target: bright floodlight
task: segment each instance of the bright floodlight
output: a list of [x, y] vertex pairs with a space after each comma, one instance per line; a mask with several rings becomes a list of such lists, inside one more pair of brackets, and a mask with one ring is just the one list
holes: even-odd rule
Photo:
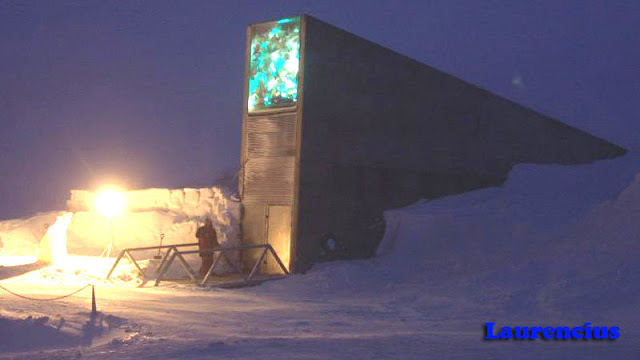
[[126, 206], [124, 194], [122, 192], [115, 190], [103, 190], [96, 195], [96, 208], [98, 212], [104, 216], [111, 217], [116, 216], [122, 213]]

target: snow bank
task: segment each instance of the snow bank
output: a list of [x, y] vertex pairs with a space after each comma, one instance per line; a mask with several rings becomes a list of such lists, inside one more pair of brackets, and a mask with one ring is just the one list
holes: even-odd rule
[[[578, 240], [572, 233], [576, 231], [576, 226], [589, 216], [589, 223], [596, 221], [593, 216], [602, 218], [602, 214], [588, 214], [598, 205], [616, 196], [630, 180], [629, 160], [624, 159], [579, 166], [558, 166], [520, 165], [514, 168], [507, 181], [502, 187], [490, 188], [428, 201], [422, 200], [411, 206], [386, 212], [387, 231], [378, 251], [379, 255], [388, 254], [390, 266], [397, 268], [397, 276], [435, 271], [449, 274], [489, 270], [498, 266], [514, 266], [529, 258], [546, 255], [560, 247], [559, 242], [574, 242], [570, 246], [584, 246], [584, 240]], [[608, 228], [597, 235], [595, 241], [602, 237], [611, 237], [605, 233], [618, 230]]]
[[626, 188], [613, 200], [604, 202], [593, 209], [591, 213], [583, 220], [579, 222], [574, 230], [574, 236], [582, 240], [582, 249], [588, 248], [593, 253], [618, 255], [625, 259], [637, 255], [640, 248], [640, 174], [638, 174], [630, 185]]
[[637, 311], [640, 292], [640, 173], [632, 183], [614, 199], [605, 202], [596, 207], [583, 219], [573, 226], [567, 236], [558, 240], [558, 245], [554, 252], [553, 262], [547, 266], [549, 280], [544, 290], [549, 296], [555, 307], [569, 311], [577, 303], [585, 303], [581, 309], [585, 312], [594, 311], [594, 307], [607, 304], [606, 308], [613, 310], [629, 306], [629, 311], [624, 318], [630, 321], [638, 317]]
[[[463, 294], [464, 298], [477, 304], [491, 304], [493, 311], [500, 311], [506, 316], [548, 316], [555, 318], [571, 314], [618, 321], [632, 328], [640, 293], [640, 174], [632, 176], [640, 170], [637, 157], [574, 167], [521, 165], [515, 168], [504, 186], [480, 190], [430, 201], [422, 200], [411, 206], [386, 212], [387, 230], [378, 252], [377, 266], [369, 268], [369, 277], [378, 277], [378, 288], [394, 284], [409, 284], [424, 293], [434, 293], [434, 287], [445, 288], [445, 294]], [[412, 299], [419, 303], [421, 296]]]
[[3, 341], [0, 342], [0, 351], [22, 351], [47, 348], [51, 348], [80, 345], [80, 341], [76, 340], [73, 335], [60, 330], [56, 325], [52, 326], [46, 323], [50, 322], [48, 317], [44, 317], [20, 319], [13, 319], [0, 317], [0, 337]]
[[[206, 217], [211, 218], [218, 233], [218, 240], [222, 246], [231, 246], [239, 243], [241, 205], [221, 189], [215, 187], [196, 189], [150, 189], [129, 191], [124, 193], [128, 210], [123, 214], [109, 219], [96, 212], [94, 208], [96, 193], [83, 190], [72, 190], [70, 198], [67, 202], [68, 210], [73, 212], [67, 232], [67, 247], [69, 255], [99, 256], [110, 242], [112, 236], [117, 249], [159, 245], [161, 234], [164, 234], [163, 244], [170, 244], [196, 242], [195, 233]], [[0, 222], [0, 256], [9, 256], [24, 255], [36, 256], [39, 244], [49, 226], [53, 224], [60, 212], [52, 212], [37, 215], [31, 218], [5, 221]], [[136, 253], [141, 260], [151, 258], [156, 252]]]
[[19, 256], [33, 258], [36, 256], [40, 241], [50, 226], [55, 223], [56, 219], [63, 211], [51, 211], [53, 212], [40, 213], [28, 218], [0, 221], [0, 266], [4, 263], [3, 258], [14, 259]]
[[73, 213], [67, 212], [59, 216], [58, 216], [54, 224], [50, 226], [40, 242], [37, 257], [42, 263], [50, 264], [63, 263], [67, 258], [67, 232]]
[[196, 242], [195, 231], [207, 216], [212, 219], [218, 233], [218, 241], [224, 245], [238, 244], [239, 238], [240, 203], [232, 200], [220, 189], [215, 187], [198, 189], [145, 189], [125, 192], [127, 213], [113, 218], [111, 222], [93, 210], [96, 194], [90, 191], [72, 190], [70, 198], [67, 203], [69, 210], [74, 211], [74, 216], [69, 229], [69, 252], [88, 255], [101, 252], [110, 239], [112, 225], [115, 245], [120, 248], [159, 245], [161, 233], [165, 235], [164, 244]]
[[[224, 213], [229, 197], [222, 189], [216, 187], [195, 189], [194, 188], [172, 189], [164, 189], [156, 188], [128, 191], [124, 193], [126, 202], [127, 210], [133, 212], [157, 210], [167, 210], [181, 213], [190, 217], [203, 217], [213, 215], [217, 217], [219, 222], [226, 221], [223, 217], [217, 215]], [[95, 205], [96, 193], [84, 190], [71, 190], [71, 194], [70, 198], [67, 202], [67, 206], [70, 211], [86, 211], [93, 210]]]

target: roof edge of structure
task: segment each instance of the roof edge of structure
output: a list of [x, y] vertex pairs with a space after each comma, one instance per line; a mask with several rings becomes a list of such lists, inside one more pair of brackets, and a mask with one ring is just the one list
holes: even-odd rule
[[[629, 150], [601, 137], [592, 134], [582, 129], [565, 123], [553, 117], [544, 114], [539, 111], [518, 103], [504, 96], [497, 94], [478, 85], [471, 83], [460, 78], [409, 56], [403, 54], [390, 48], [358, 35], [305, 13], [294, 15], [304, 19], [307, 18], [316, 21], [340, 31], [346, 33], [372, 45], [393, 53], [398, 56], [402, 57], [409, 61], [451, 78], [478, 91], [485, 93], [487, 96], [496, 98], [506, 102], [513, 106], [524, 110], [538, 117], [548, 120], [558, 126], [570, 131], [572, 130], [597, 142], [603, 147], [609, 148], [603, 156], [594, 159], [590, 161], [578, 162], [576, 163], [587, 163], [598, 160], [614, 158], [625, 155]], [[568, 164], [577, 162], [569, 162], [559, 161], [558, 164]]]

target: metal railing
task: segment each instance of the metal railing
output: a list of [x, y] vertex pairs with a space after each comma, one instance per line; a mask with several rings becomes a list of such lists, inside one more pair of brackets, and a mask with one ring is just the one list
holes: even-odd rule
[[171, 252], [173, 251], [177, 251], [177, 248], [182, 247], [198, 246], [198, 243], [184, 243], [182, 244], [166, 245], [143, 247], [131, 248], [127, 248], [121, 251], [119, 255], [113, 265], [106, 277], [107, 281], [110, 278], [113, 272], [122, 258], [126, 256], [131, 263], [136, 267], [143, 277], [143, 278], [147, 278], [146, 272], [144, 271], [133, 257], [131, 253], [138, 251], [146, 251], [153, 250], [168, 249], [159, 266], [158, 271], [162, 268]]
[[[198, 246], [198, 243], [187, 243], [182, 244], [155, 246], [134, 248], [129, 248], [122, 250], [106, 277], [107, 281], [108, 280], [122, 258], [126, 256], [130, 262], [132, 262], [144, 279], [148, 278], [147, 274], [137, 262], [131, 253], [138, 251], [145, 251], [163, 249], [167, 249], [156, 271], [155, 286], [158, 286], [164, 277], [176, 258], [194, 283], [203, 287], [219, 263], [223, 256], [239, 275], [244, 272], [232, 261], [228, 258], [228, 253], [235, 251], [240, 251], [256, 249], [263, 249], [260, 255], [248, 274], [243, 279], [244, 284], [248, 284], [254, 278], [261, 264], [270, 253], [274, 258], [285, 276], [289, 274], [289, 272], [278, 255], [270, 244], [250, 245], [227, 247], [221, 247], [198, 250], [179, 251], [178, 248]], [[199, 282], [196, 274], [185, 259], [184, 256], [190, 254], [211, 254], [215, 259], [201, 280]]]

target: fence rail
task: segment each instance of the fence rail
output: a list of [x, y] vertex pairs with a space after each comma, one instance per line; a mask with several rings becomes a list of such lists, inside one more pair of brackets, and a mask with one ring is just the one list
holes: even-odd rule
[[143, 247], [129, 248], [122, 250], [113, 265], [106, 277], [107, 281], [110, 278], [113, 272], [122, 258], [126, 256], [129, 261], [133, 263], [145, 279], [147, 276], [146, 272], [142, 269], [132, 255], [133, 252], [155, 250], [168, 249], [158, 268], [159, 271], [161, 269], [166, 261], [168, 256], [173, 250], [177, 251], [177, 248], [184, 247], [191, 247], [198, 246], [198, 243], [182, 243], [184, 244], [163, 245]]
[[[250, 245], [192, 250], [180, 251], [179, 248], [192, 247], [198, 246], [198, 243], [186, 243], [180, 244], [130, 248], [122, 250], [106, 277], [107, 281], [110, 278], [120, 261], [125, 257], [136, 267], [144, 279], [148, 278], [147, 274], [138, 263], [132, 255], [133, 252], [154, 250], [167, 249], [156, 271], [155, 286], [158, 286], [166, 274], [168, 270], [176, 259], [186, 272], [194, 283], [200, 286], [204, 286], [211, 275], [220, 262], [223, 256], [234, 269], [236, 273], [244, 275], [243, 284], [247, 284], [255, 277], [262, 262], [270, 253], [273, 256], [283, 273], [288, 276], [289, 272], [278, 255], [270, 244]], [[230, 252], [251, 250], [255, 249], [263, 249], [260, 255], [248, 274], [245, 274], [234, 262], [230, 260], [228, 255]], [[196, 274], [185, 259], [184, 256], [191, 254], [211, 254], [216, 258], [203, 277], [200, 281]]]

